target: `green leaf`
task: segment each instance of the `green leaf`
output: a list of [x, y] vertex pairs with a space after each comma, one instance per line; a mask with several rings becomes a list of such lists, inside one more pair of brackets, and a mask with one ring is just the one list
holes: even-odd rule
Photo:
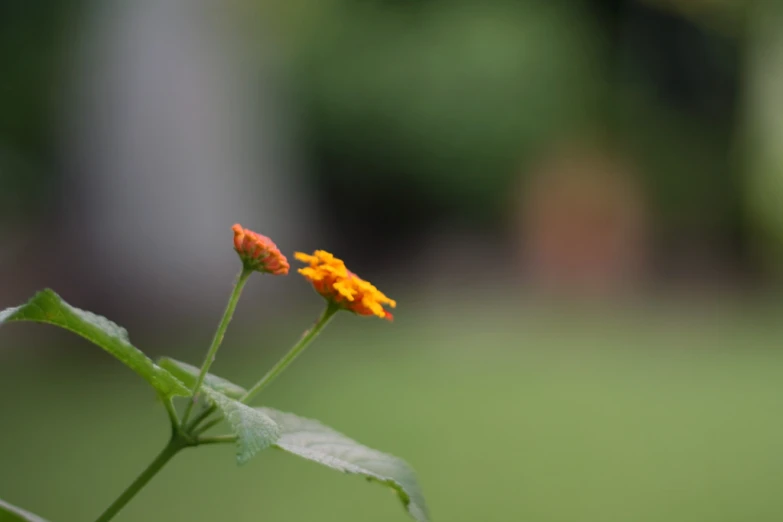
[[22, 509], [11, 505], [1, 500], [0, 501], [0, 522], [47, 522], [46, 520]]
[[[191, 390], [195, 384], [201, 369], [191, 365], [168, 357], [163, 357], [158, 360], [159, 366], [167, 370], [178, 379], [184, 383]], [[205, 385], [231, 398], [238, 399], [245, 395], [246, 390], [240, 386], [230, 381], [212, 374], [207, 374], [204, 381]]]
[[47, 289], [36, 294], [32, 299], [22, 306], [6, 309], [0, 313], [0, 323], [27, 321], [50, 324], [66, 329], [83, 337], [107, 351], [146, 380], [164, 397], [176, 395], [189, 396], [191, 391], [167, 371], [157, 366], [139, 350], [130, 344], [127, 331], [104, 317], [70, 306], [51, 290]]
[[280, 425], [282, 432], [280, 438], [275, 445], [280, 449], [345, 473], [362, 475], [370, 480], [377, 481], [394, 489], [411, 516], [419, 522], [427, 522], [429, 518], [427, 507], [422, 492], [412, 468], [401, 459], [364, 446], [315, 420], [305, 418], [268, 408], [259, 408]]
[[233, 433], [237, 435], [237, 449], [236, 458], [239, 465], [244, 464], [259, 452], [273, 445], [280, 438], [280, 430], [276, 422], [263, 412], [248, 406], [208, 387], [203, 387], [202, 391], [221, 411], [232, 429]]

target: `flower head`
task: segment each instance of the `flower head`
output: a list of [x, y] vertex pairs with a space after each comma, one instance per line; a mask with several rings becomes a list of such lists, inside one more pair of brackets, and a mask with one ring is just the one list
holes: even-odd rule
[[335, 257], [331, 253], [321, 250], [316, 250], [313, 255], [295, 252], [296, 259], [310, 265], [297, 271], [311, 282], [315, 290], [330, 302], [342, 308], [363, 316], [373, 315], [389, 320], [393, 317], [391, 313], [384, 309], [384, 305], [388, 305], [392, 308], [396, 307], [396, 302], [388, 297], [371, 284], [347, 269], [343, 261]]
[[286, 258], [270, 238], [244, 228], [236, 223], [232, 228], [234, 235], [234, 247], [245, 267], [250, 270], [277, 275], [287, 275], [290, 267]]

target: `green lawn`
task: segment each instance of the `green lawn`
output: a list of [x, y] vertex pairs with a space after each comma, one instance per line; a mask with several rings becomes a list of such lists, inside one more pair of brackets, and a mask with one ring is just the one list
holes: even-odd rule
[[[265, 396], [267, 405], [317, 418], [364, 443], [406, 458], [418, 471], [436, 522], [778, 522], [783, 520], [783, 324], [775, 311], [705, 310], [680, 304], [674, 307], [648, 307], [643, 310], [543, 311], [518, 306], [471, 317], [464, 311], [400, 311], [395, 325], [343, 316]], [[143, 381], [99, 351], [91, 358], [87, 343], [33, 350], [26, 344], [4, 352], [0, 359], [0, 497], [57, 522], [91, 521], [124, 488], [166, 441], [167, 419]], [[266, 452], [237, 470], [231, 447], [209, 447], [181, 454], [116, 520], [123, 521], [403, 522], [407, 517], [391, 491], [275, 451]], [[248, 385], [284, 348], [276, 345], [259, 354], [246, 332], [233, 331], [214, 371]], [[84, 376], [77, 380], [61, 374], [75, 368]], [[79, 355], [70, 360], [55, 355], [63, 349]], [[178, 356], [198, 363], [201, 352]], [[8, 342], [6, 326], [0, 333], [4, 349]], [[289, 331], [282, 337], [291, 341], [298, 335]]]

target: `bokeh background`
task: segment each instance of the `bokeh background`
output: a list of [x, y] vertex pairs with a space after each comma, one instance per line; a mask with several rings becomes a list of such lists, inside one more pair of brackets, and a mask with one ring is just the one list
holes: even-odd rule
[[[783, 376], [781, 282], [783, 256], [783, 3], [763, 0], [516, 0], [349, 0], [100, 2], [44, 0], [0, 3], [0, 308], [19, 304], [46, 285], [77, 306], [99, 312], [129, 329], [134, 343], [154, 357], [165, 353], [198, 364], [238, 270], [229, 228], [236, 222], [271, 236], [289, 257], [294, 250], [329, 249], [399, 302], [394, 324], [343, 315], [263, 398], [271, 406], [317, 418], [373, 447], [403, 456], [417, 468], [435, 521], [721, 522], [783, 520]], [[57, 522], [93, 520], [140, 471], [167, 439], [166, 416], [142, 381], [102, 351], [53, 328], [17, 325], [0, 330], [0, 497]], [[214, 447], [179, 456], [116, 520], [404, 521], [407, 515], [385, 489], [270, 450], [237, 471], [229, 447]], [[250, 385], [318, 315], [322, 303], [294, 273], [289, 278], [253, 278], [213, 371]]]

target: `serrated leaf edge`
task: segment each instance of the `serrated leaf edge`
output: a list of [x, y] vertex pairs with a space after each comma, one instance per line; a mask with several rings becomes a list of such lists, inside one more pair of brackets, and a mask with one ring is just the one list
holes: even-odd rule
[[[166, 394], [153, 386], [158, 394], [172, 396], [190, 396], [191, 392], [184, 384], [167, 370], [159, 366], [145, 354], [131, 343], [126, 329], [103, 316], [72, 306], [54, 291], [48, 288], [38, 292], [23, 305], [8, 308], [0, 312], [0, 327], [9, 321], [14, 321], [14, 315], [27, 307], [40, 307], [35, 301], [42, 298], [49, 298], [57, 300], [61, 305], [70, 309], [77, 315], [81, 313], [89, 316], [101, 322], [109, 324], [121, 332], [119, 339], [130, 347], [142, 354], [150, 363], [154, 370], [162, 372], [170, 376], [176, 389], [168, 390]], [[70, 332], [89, 341], [102, 349], [124, 364], [118, 357], [107, 350], [93, 337], [71, 327], [65, 319], [62, 323], [54, 322], [42, 308], [41, 310], [42, 319], [29, 321], [41, 324], [46, 324], [57, 327]], [[148, 379], [140, 375], [145, 380], [149, 383]], [[19, 321], [27, 321], [25, 318]]]
[[[167, 356], [158, 357], [157, 365], [167, 371], [180, 381], [184, 383], [186, 387], [191, 388], [195, 383], [200, 368]], [[238, 399], [248, 391], [241, 386], [215, 374], [211, 373], [207, 373], [201, 388], [206, 386], [232, 399]], [[192, 384], [181, 380], [173, 371], [169, 369], [169, 365], [173, 366], [184, 373], [190, 375], [187, 368], [195, 372]], [[226, 392], [230, 390], [231, 394]]]
[[[247, 463], [256, 455], [262, 451], [271, 447], [279, 440], [281, 434], [281, 430], [278, 424], [264, 412], [240, 402], [208, 387], [202, 387], [201, 391], [206, 395], [208, 399], [220, 409], [223, 414], [225, 419], [231, 427], [234, 434], [237, 435], [236, 454], [237, 464], [241, 466]], [[262, 415], [272, 431], [272, 436], [264, 439], [264, 444], [259, 447], [254, 448], [250, 446], [238, 429], [241, 420], [235, 418], [234, 414], [243, 409], [246, 409]], [[228, 411], [228, 405], [236, 406], [238, 410], [232, 411]]]
[[[329, 466], [329, 468], [347, 474], [363, 476], [369, 482], [376, 482], [394, 490], [410, 515], [419, 522], [428, 522], [430, 518], [426, 504], [422, 497], [420, 505], [412, 501], [410, 495], [399, 481], [366, 469], [347, 461], [325, 454], [318, 453], [318, 459], [306, 459], [326, 466], [323, 461], [331, 461], [339, 464], [339, 469]], [[294, 416], [304, 421], [315, 424], [336, 435], [346, 438], [357, 445], [386, 458], [395, 461], [405, 468], [415, 477], [415, 472], [413, 468], [408, 462], [401, 458], [369, 447], [336, 430], [316, 419], [303, 417], [293, 413], [281, 411], [266, 407], [256, 408], [264, 412], [274, 412], [270, 417], [274, 418], [274, 413]], [[273, 447], [303, 458], [302, 453], [317, 454], [304, 447], [286, 443], [280, 441], [285, 437], [286, 431], [285, 426], [281, 424], [281, 440], [275, 443]], [[300, 432], [308, 430], [296, 430]]]

